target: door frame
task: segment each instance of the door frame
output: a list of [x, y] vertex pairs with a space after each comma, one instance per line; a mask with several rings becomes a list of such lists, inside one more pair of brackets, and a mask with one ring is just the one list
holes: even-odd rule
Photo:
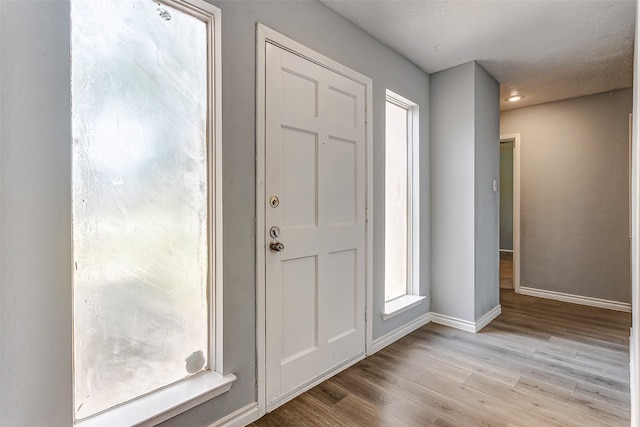
[[520, 238], [521, 234], [520, 225], [520, 163], [521, 159], [520, 154], [521, 150], [520, 137], [520, 133], [506, 134], [500, 136], [500, 141], [510, 140], [514, 140], [513, 153], [513, 285], [515, 293], [520, 293]]
[[[267, 405], [266, 398], [266, 247], [267, 243], [265, 219], [266, 197], [265, 193], [266, 179], [266, 113], [265, 109], [266, 93], [266, 44], [270, 43], [357, 82], [365, 86], [365, 231], [365, 314], [365, 343], [364, 354], [369, 354], [372, 344], [372, 288], [373, 230], [372, 223], [373, 177], [372, 84], [372, 79], [361, 74], [319, 53], [260, 23], [257, 23], [256, 39], [256, 209], [256, 315], [257, 379], [258, 410], [261, 417], [265, 414]], [[323, 378], [298, 391], [301, 393], [327, 378]], [[347, 364], [339, 368], [347, 368]]]

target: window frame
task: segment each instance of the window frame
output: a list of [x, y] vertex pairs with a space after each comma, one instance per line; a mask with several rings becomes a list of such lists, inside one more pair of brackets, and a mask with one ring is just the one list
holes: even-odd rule
[[[419, 256], [420, 252], [419, 241], [420, 219], [419, 200], [419, 178], [420, 174], [419, 159], [419, 105], [412, 101], [386, 88], [385, 105], [385, 127], [386, 125], [386, 107], [389, 102], [407, 111], [407, 251], [407, 276], [406, 291], [403, 295], [387, 300], [385, 296], [382, 318], [386, 320], [419, 305], [426, 297], [420, 295], [420, 267]], [[385, 221], [385, 247], [386, 245], [386, 219]], [[387, 166], [385, 153], [385, 171]], [[385, 283], [385, 295], [387, 283]]]
[[207, 138], [208, 188], [208, 205], [209, 217], [207, 234], [209, 249], [208, 270], [208, 294], [214, 297], [209, 299], [209, 307], [208, 318], [209, 326], [207, 367], [204, 371], [94, 415], [79, 420], [75, 419], [75, 408], [73, 410], [75, 426], [86, 427], [109, 425], [119, 425], [156, 424], [173, 417], [206, 401], [228, 391], [236, 378], [233, 374], [224, 375], [223, 368], [223, 281], [222, 196], [222, 131], [221, 22], [221, 10], [202, 0], [153, 0], [201, 19], [207, 26], [207, 52], [208, 82], [207, 99], [209, 107], [207, 120], [208, 124]]

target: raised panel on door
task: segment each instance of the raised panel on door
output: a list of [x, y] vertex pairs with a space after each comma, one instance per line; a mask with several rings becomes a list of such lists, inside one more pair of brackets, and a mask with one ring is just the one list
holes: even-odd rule
[[282, 277], [283, 324], [282, 353], [282, 363], [286, 364], [299, 358], [317, 349], [318, 339], [317, 334], [318, 310], [316, 297], [318, 288], [317, 265], [317, 258], [313, 256], [283, 261], [281, 264], [283, 272]]
[[343, 125], [349, 127], [357, 127], [358, 125], [357, 118], [358, 120], [358, 98], [352, 93], [347, 92], [333, 86], [329, 86], [327, 92], [328, 102], [333, 107], [328, 110], [327, 121]]
[[316, 227], [317, 223], [317, 134], [309, 130], [288, 128], [283, 126], [281, 130], [282, 140], [282, 187], [280, 199], [282, 206], [282, 228], [295, 227]]
[[354, 248], [349, 250], [329, 253], [328, 258], [328, 275], [327, 279], [328, 295], [332, 296], [331, 301], [333, 305], [333, 315], [330, 317], [328, 338], [329, 344], [356, 332], [357, 320], [357, 295], [358, 291], [357, 286], [357, 252]]
[[300, 74], [292, 70], [283, 67], [281, 70], [282, 82], [282, 105], [291, 109], [300, 111], [302, 113], [313, 117], [317, 117], [317, 103], [318, 81], [311, 77]]
[[327, 160], [331, 165], [331, 172], [327, 178], [327, 189], [329, 201], [332, 205], [332, 209], [328, 212], [328, 225], [352, 225], [356, 223], [358, 219], [356, 214], [357, 208], [357, 142], [352, 140], [347, 140], [334, 137], [328, 137], [328, 156]]

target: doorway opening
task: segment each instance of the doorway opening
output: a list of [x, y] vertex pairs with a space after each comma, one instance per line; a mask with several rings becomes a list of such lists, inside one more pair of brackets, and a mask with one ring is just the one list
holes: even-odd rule
[[499, 230], [500, 270], [500, 289], [513, 289], [513, 155], [514, 139], [506, 139], [500, 141], [500, 226]]
[[519, 166], [520, 162], [519, 152], [520, 144], [520, 134], [515, 134], [501, 135], [500, 142], [500, 216], [499, 239], [499, 256], [500, 262], [499, 285], [501, 289], [511, 289], [519, 293], [520, 277], [520, 178]]

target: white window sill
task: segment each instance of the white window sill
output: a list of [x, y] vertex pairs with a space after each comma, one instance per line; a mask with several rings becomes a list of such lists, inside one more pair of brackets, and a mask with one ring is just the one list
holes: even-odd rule
[[410, 309], [419, 305], [422, 301], [426, 299], [426, 296], [409, 295], [405, 295], [394, 299], [385, 303], [384, 309], [382, 313], [382, 317], [383, 321], [387, 320], [404, 312]]
[[138, 425], [155, 425], [223, 393], [228, 392], [236, 378], [233, 374], [223, 376], [216, 372], [207, 372], [169, 386], [158, 391], [119, 406], [115, 407], [95, 416], [76, 422], [75, 427], [84, 427]]

